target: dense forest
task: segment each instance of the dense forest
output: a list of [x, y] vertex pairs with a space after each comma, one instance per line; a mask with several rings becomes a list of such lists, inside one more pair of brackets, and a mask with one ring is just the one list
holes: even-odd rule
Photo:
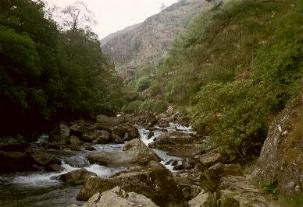
[[[287, 0], [275, 1], [248, 0], [246, 1], [232, 1], [222, 4], [220, 3], [209, 11], [202, 12], [193, 22], [186, 32], [177, 39], [166, 57], [161, 60], [158, 66], [142, 66], [138, 73], [138, 77], [130, 83], [138, 92], [145, 91], [142, 96], [151, 97], [148, 101], [140, 98], [127, 105], [126, 109], [165, 110], [168, 105], [174, 105], [190, 116], [194, 127], [201, 133], [210, 137], [208, 147], [220, 146], [223, 153], [230, 155], [231, 159], [235, 158], [245, 161], [259, 155], [263, 142], [266, 137], [269, 125], [275, 115], [283, 109], [295, 97], [299, 94], [302, 87], [303, 26], [303, 1], [291, 1]], [[153, 103], [158, 103], [158, 107], [154, 107]]]
[[[0, 7], [0, 195], [0, 206], [47, 206], [53, 207], [70, 206], [94, 206], [215, 207], [303, 207], [303, 201], [303, 143], [302, 139], [303, 113], [303, 0], [181, 0], [149, 18], [141, 33], [132, 26], [113, 34], [103, 40], [113, 39], [108, 47], [113, 53], [106, 53], [97, 35], [91, 29], [93, 22], [88, 11], [81, 2], [56, 11], [41, 0], [1, 0]], [[125, 71], [118, 76], [119, 64], [112, 62], [117, 57], [133, 53], [144, 61], [131, 66], [135, 59], [130, 58]], [[195, 8], [200, 11], [188, 24], [177, 24], [173, 20], [176, 16], [189, 22], [188, 10]], [[149, 61], [143, 56], [154, 51], [158, 60]], [[147, 50], [134, 50], [134, 46], [140, 46], [141, 42], [146, 43]], [[165, 32], [162, 25], [170, 25], [172, 31]], [[162, 34], [158, 38], [150, 38], [152, 32]], [[160, 39], [164, 37], [165, 49], [161, 48]], [[181, 25], [180, 33], [174, 32]]]
[[[113, 66], [102, 54], [98, 37], [88, 27], [84, 28], [79, 26], [81, 22], [75, 17], [65, 28], [61, 28], [52, 18], [52, 13], [48, 12], [43, 2], [27, 0], [3, 0], [0, 5], [0, 93], [1, 135], [10, 134], [28, 134], [45, 131], [54, 123], [64, 120], [68, 121], [77, 118], [90, 118], [101, 112], [112, 112], [121, 104], [122, 98], [120, 85]], [[67, 10], [70, 16], [76, 17], [75, 8]]]

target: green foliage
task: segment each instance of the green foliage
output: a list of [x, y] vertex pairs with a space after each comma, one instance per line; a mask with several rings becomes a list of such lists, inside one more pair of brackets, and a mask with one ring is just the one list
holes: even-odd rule
[[51, 20], [45, 18], [44, 5], [41, 1], [19, 0], [4, 0], [0, 6], [0, 109], [2, 126], [0, 131], [0, 135], [16, 133], [31, 133], [46, 130], [55, 122], [77, 118], [88, 118], [93, 117], [98, 113], [119, 108], [123, 102], [120, 83], [114, 71], [113, 66], [108, 63], [100, 49], [100, 44], [96, 35], [88, 30], [77, 29], [70, 31], [59, 31], [55, 23]]
[[147, 77], [143, 77], [138, 80], [137, 89], [138, 92], [141, 92], [149, 88], [151, 83], [150, 79]]
[[129, 103], [124, 105], [122, 109], [123, 111], [131, 113], [136, 112], [148, 111], [149, 112], [161, 113], [167, 110], [167, 105], [165, 102], [157, 100], [151, 100], [149, 99], [144, 101], [139, 99], [129, 102]]
[[277, 184], [277, 182], [273, 180], [269, 180], [262, 182], [260, 185], [261, 189], [266, 193], [275, 194], [277, 193], [277, 188], [276, 190]]
[[245, 0], [234, 0], [226, 3], [200, 15], [180, 38], [176, 40], [164, 63], [159, 66], [159, 70], [151, 88], [162, 88], [163, 100], [181, 106], [186, 109], [190, 108], [189, 112], [192, 117], [194, 127], [203, 134], [210, 136], [210, 141], [221, 148], [222, 152], [231, 157], [245, 161], [259, 154], [263, 142], [266, 137], [269, 117], [283, 109], [290, 99], [296, 96], [302, 88], [303, 58], [303, 4], [300, 0], [293, 1], [287, 0], [277, 1]]
[[286, 198], [282, 197], [278, 200], [281, 200], [285, 207], [299, 207], [303, 206], [303, 196], [301, 193], [300, 195], [295, 196], [288, 198], [290, 197]]

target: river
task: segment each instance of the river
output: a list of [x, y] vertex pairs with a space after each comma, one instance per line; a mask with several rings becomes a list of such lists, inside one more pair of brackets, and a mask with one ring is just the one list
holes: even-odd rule
[[[82, 186], [77, 186], [73, 187], [64, 185], [58, 178], [62, 174], [85, 167], [89, 171], [96, 173], [100, 178], [107, 178], [119, 172], [127, 170], [125, 167], [119, 167], [115, 168], [94, 164], [90, 164], [86, 157], [89, 151], [84, 150], [82, 151], [53, 151], [53, 153], [61, 159], [61, 165], [64, 169], [61, 173], [53, 172], [32, 172], [8, 174], [4, 174], [0, 175], [0, 207], [58, 207], [67, 206], [71, 204], [82, 204], [75, 199], [81, 187]], [[142, 127], [138, 127], [140, 138], [147, 146], [158, 138], [162, 134], [166, 132], [179, 131], [186, 133], [194, 133], [191, 127], [185, 127], [174, 123], [170, 123], [169, 127], [164, 128], [156, 127], [153, 131], [153, 136], [149, 137], [150, 131]], [[153, 149], [160, 159], [162, 164], [171, 171], [174, 171], [172, 165], [173, 161], [182, 162], [181, 158], [173, 156], [169, 156], [166, 152], [158, 149]], [[123, 145], [113, 144], [99, 145], [94, 146], [97, 151], [123, 151]]]

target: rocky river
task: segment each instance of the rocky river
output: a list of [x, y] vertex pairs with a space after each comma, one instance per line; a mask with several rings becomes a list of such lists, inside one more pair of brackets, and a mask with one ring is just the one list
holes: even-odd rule
[[95, 123], [78, 121], [68, 124], [61, 124], [55, 132], [41, 136], [33, 143], [24, 143], [15, 139], [9, 138], [0, 145], [1, 170], [0, 179], [0, 206], [7, 207], [23, 206], [28, 207], [44, 207], [79, 206], [94, 207], [117, 206], [173, 206], [196, 207], [200, 206], [235, 207], [250, 203], [260, 203], [254, 206], [276, 206], [263, 197], [255, 187], [248, 182], [249, 178], [243, 174], [240, 165], [224, 158], [217, 149], [207, 148], [206, 138], [197, 134], [190, 125], [178, 124], [183, 122], [174, 116], [164, 116], [155, 118], [137, 119], [131, 119], [123, 117], [108, 117], [100, 114], [97, 118]]
[[[48, 150], [49, 153], [59, 158], [60, 160], [61, 172], [47, 172], [43, 171], [33, 172], [3, 173], [0, 177], [0, 181], [1, 185], [0, 190], [0, 206], [27, 206], [31, 207], [46, 206], [54, 207], [58, 206], [67, 206], [70, 204], [80, 204], [84, 202], [75, 200], [80, 189], [80, 186], [67, 186], [59, 179], [61, 175], [80, 169], [86, 169], [87, 171], [95, 173], [99, 178], [107, 178], [123, 171], [127, 171], [127, 166], [117, 166], [113, 167], [97, 164], [91, 164], [87, 158], [88, 154], [92, 151], [87, 150], [75, 151], [69, 149], [63, 150]], [[149, 130], [141, 126], [137, 126], [140, 140], [147, 146], [155, 141], [159, 137], [166, 132], [174, 132], [178, 130], [183, 133], [194, 134], [191, 128], [169, 122], [169, 126], [163, 128], [156, 126], [153, 130]], [[165, 151], [158, 149], [153, 149], [153, 151], [160, 159], [159, 161], [168, 169], [174, 173], [174, 167], [182, 164], [182, 158], [168, 155]], [[122, 152], [124, 144], [95, 144], [91, 146], [95, 149], [95, 152]], [[48, 142], [48, 136], [44, 135], [39, 138], [36, 143], [39, 144]]]

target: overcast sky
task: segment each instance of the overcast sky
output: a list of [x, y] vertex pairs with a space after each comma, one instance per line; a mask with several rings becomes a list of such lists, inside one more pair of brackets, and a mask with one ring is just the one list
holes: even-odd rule
[[[109, 34], [125, 28], [126, 27], [144, 21], [148, 17], [159, 12], [162, 4], [168, 6], [178, 1], [179, 0], [82, 0], [87, 6], [89, 10], [93, 12], [97, 21], [97, 25], [93, 27], [94, 31], [98, 34], [100, 39], [103, 38]], [[53, 5], [61, 7], [72, 4], [76, 0], [45, 0], [49, 5], [53, 6]]]

